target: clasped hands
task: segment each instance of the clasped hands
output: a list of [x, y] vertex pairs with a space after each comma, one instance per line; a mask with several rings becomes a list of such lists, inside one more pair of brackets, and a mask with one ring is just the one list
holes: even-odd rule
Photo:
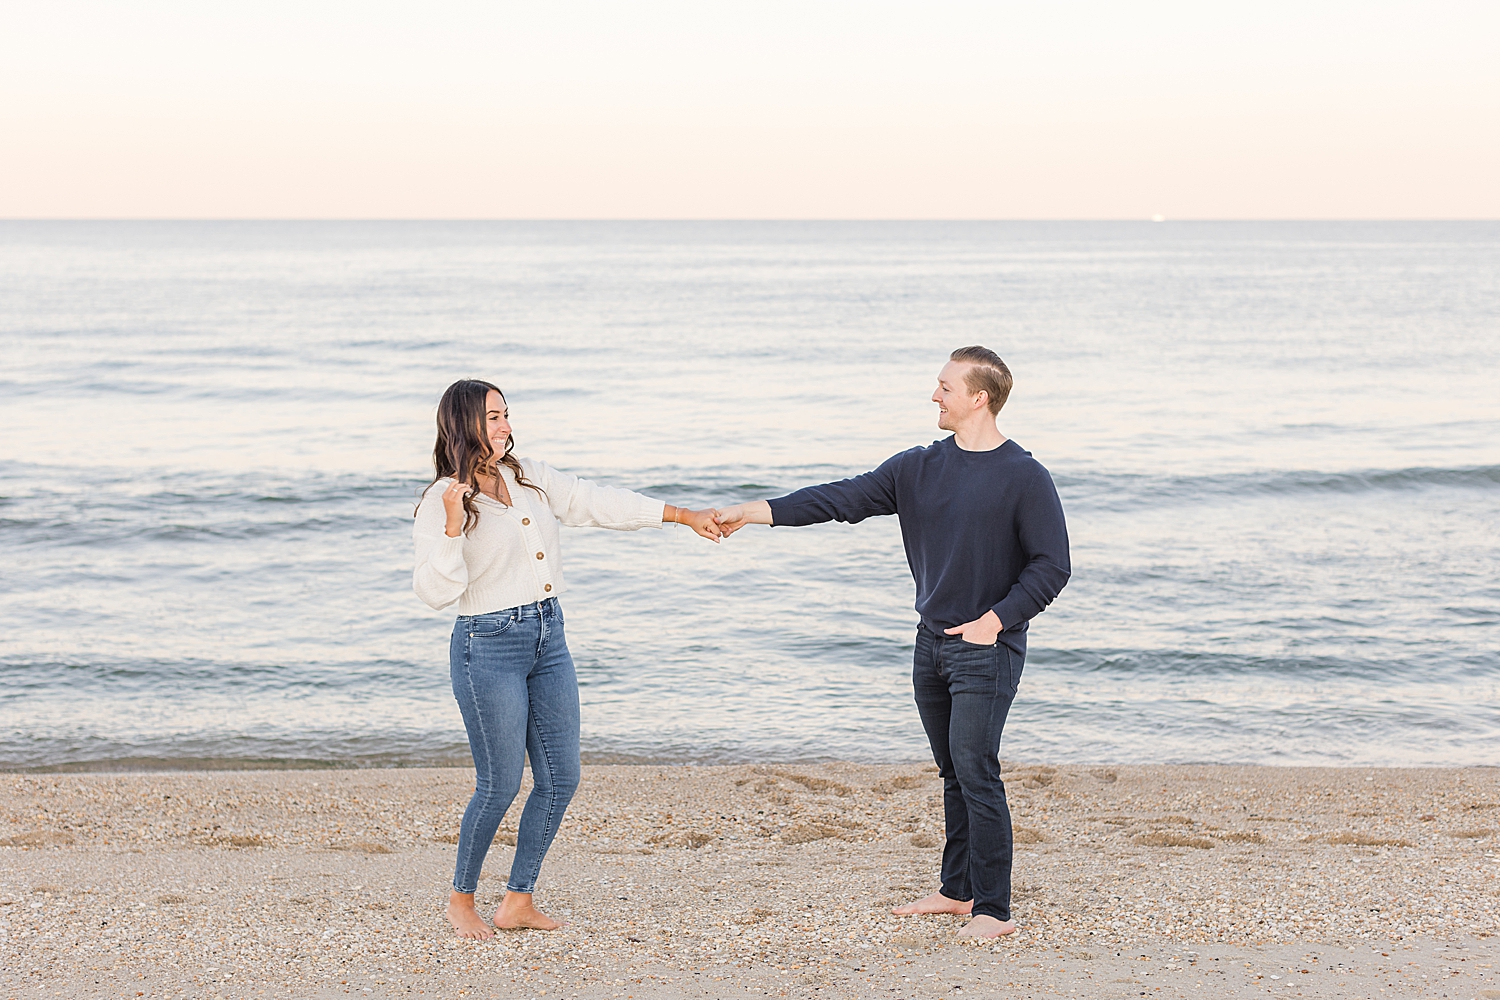
[[670, 517], [665, 519], [685, 525], [701, 536], [717, 542], [721, 540], [723, 533], [716, 521], [718, 511], [712, 508], [695, 510], [684, 507], [676, 507]]
[[687, 508], [675, 508], [675, 515], [670, 519], [689, 526], [699, 535], [717, 541], [727, 537], [745, 525], [753, 523], [771, 524], [771, 512], [768, 503], [762, 500], [719, 508], [709, 508], [701, 510], [691, 510]]

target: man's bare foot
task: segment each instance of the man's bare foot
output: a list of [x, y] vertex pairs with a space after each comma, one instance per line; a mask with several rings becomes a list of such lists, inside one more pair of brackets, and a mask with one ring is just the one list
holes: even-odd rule
[[533, 905], [532, 894], [507, 891], [494, 915], [494, 926], [501, 929], [525, 929], [554, 930], [565, 926], [562, 922], [556, 921], [544, 915]]
[[913, 902], [894, 907], [891, 912], [897, 915], [949, 914], [968, 915], [972, 910], [972, 901], [960, 901], [945, 896], [939, 892]]
[[1017, 924], [1012, 920], [1002, 921], [986, 914], [981, 914], [973, 917], [970, 922], [958, 931], [958, 937], [988, 939], [1001, 937], [1015, 933]]
[[474, 895], [452, 891], [447, 906], [447, 916], [457, 935], [462, 938], [484, 940], [493, 937], [494, 931], [475, 910]]

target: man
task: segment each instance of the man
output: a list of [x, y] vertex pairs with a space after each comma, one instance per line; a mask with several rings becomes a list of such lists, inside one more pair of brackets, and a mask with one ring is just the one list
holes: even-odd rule
[[1022, 675], [1028, 622], [1054, 599], [1070, 577], [1070, 563], [1064, 515], [1052, 479], [1044, 467], [998, 430], [996, 419], [1012, 387], [1012, 375], [998, 354], [976, 345], [955, 351], [940, 373], [932, 399], [939, 407], [938, 428], [954, 432], [948, 438], [897, 454], [871, 472], [846, 480], [802, 489], [783, 497], [722, 508], [717, 519], [726, 536], [749, 523], [798, 526], [834, 520], [854, 523], [875, 515], [898, 514], [909, 564], [915, 579], [919, 615], [913, 673], [914, 697], [944, 784], [946, 835], [939, 891], [893, 910], [896, 914], [972, 914], [960, 936], [992, 938], [1015, 932], [1010, 907], [1013, 838], [998, 755], [1002, 729]]

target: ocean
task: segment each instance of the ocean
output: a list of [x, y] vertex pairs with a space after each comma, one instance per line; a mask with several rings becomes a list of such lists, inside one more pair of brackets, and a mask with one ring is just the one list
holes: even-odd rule
[[[949, 350], [977, 342], [999, 351], [1017, 378], [999, 426], [1053, 472], [1069, 519], [1075, 575], [1054, 605], [1031, 623], [1029, 658], [1001, 751], [1006, 760], [1374, 765], [1500, 764], [1500, 223], [14, 222], [0, 224], [0, 768], [45, 769], [407, 765], [468, 762], [445, 660], [452, 614], [428, 610], [410, 591], [412, 507], [430, 474], [434, 403], [453, 379], [480, 376], [506, 389], [520, 452], [589, 478], [692, 507], [764, 497], [867, 470], [894, 452], [939, 439], [930, 391]], [[914, 596], [894, 518], [798, 529], [750, 527], [717, 546], [676, 527], [632, 533], [565, 529], [566, 625], [581, 681], [585, 757], [597, 761], [920, 761], [928, 754], [909, 691]]]

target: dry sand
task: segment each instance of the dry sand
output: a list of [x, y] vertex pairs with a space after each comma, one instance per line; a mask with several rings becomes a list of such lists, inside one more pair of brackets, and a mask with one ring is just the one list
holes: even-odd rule
[[[892, 918], [888, 906], [934, 889], [941, 841], [940, 787], [930, 767], [820, 765], [708, 767], [591, 766], [548, 862], [536, 901], [570, 925], [561, 932], [508, 932], [482, 943], [453, 940], [443, 917], [455, 832], [473, 777], [458, 769], [0, 775], [0, 997], [622, 997], [1246, 997], [1500, 997], [1500, 838], [1500, 769], [1324, 769], [1192, 766], [1095, 768], [1006, 765], [1019, 839], [1015, 869], [1017, 936], [997, 942], [959, 943], [957, 917]], [[490, 857], [478, 898], [492, 908], [504, 885], [518, 800]]]

